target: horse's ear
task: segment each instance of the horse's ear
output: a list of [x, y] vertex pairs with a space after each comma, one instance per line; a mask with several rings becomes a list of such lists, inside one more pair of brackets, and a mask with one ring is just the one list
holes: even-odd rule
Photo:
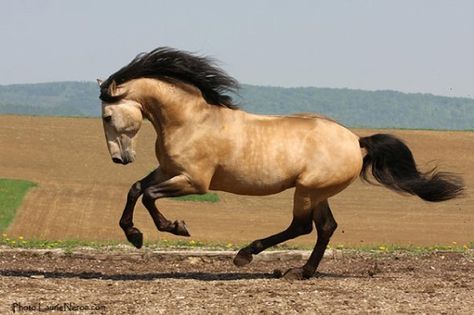
[[115, 80], [114, 79], [110, 85], [109, 84], [108, 90], [108, 94], [111, 95], [115, 95], [115, 94], [117, 87]]
[[96, 79], [97, 82], [100, 88], [101, 84], [102, 86], [103, 80], [99, 79]]

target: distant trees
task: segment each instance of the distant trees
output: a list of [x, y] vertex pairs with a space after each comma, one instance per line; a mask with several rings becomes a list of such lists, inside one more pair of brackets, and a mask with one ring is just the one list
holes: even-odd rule
[[0, 113], [20, 114], [31, 115], [76, 116], [98, 116], [100, 113], [100, 103], [98, 99], [98, 91], [97, 84], [93, 82], [57, 82], [53, 83], [23, 84], [0, 86]]
[[[294, 88], [243, 85], [241, 90], [235, 99], [241, 106], [245, 110], [256, 113], [269, 114], [285, 114], [299, 112], [314, 112], [329, 116], [350, 127], [392, 128], [435, 129], [474, 130], [474, 99], [466, 98], [455, 98], [436, 96], [429, 94], [409, 94], [393, 91], [370, 91], [308, 87]], [[54, 83], [28, 84], [0, 86], [0, 113], [35, 115], [80, 116], [98, 116], [100, 112], [100, 102], [98, 98], [98, 90], [96, 82], [58, 82]]]
[[317, 88], [313, 87], [299, 88], [264, 87], [244, 85], [240, 95], [242, 106], [246, 110], [257, 113], [282, 114], [294, 112], [317, 112], [333, 118], [348, 126], [355, 127], [384, 128], [442, 129], [463, 130], [474, 130], [474, 99], [445, 97], [419, 93], [410, 94], [393, 91], [368, 91], [344, 89]]

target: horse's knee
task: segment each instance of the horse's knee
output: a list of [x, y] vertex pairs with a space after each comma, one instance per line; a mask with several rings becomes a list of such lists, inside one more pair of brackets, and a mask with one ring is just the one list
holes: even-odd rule
[[136, 199], [142, 194], [142, 190], [141, 183], [140, 181], [136, 182], [130, 187], [128, 194], [128, 198], [131, 199]]
[[143, 193], [142, 201], [143, 205], [147, 208], [154, 205], [156, 198], [155, 199], [147, 188]]

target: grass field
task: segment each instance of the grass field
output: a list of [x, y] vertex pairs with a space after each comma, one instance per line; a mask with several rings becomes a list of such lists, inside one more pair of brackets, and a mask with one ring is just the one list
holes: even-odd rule
[[[150, 125], [146, 123], [139, 137], [137, 161], [126, 167], [112, 163], [105, 144], [101, 122], [96, 119], [0, 116], [0, 145], [6, 149], [0, 156], [0, 177], [22, 179], [38, 183], [38, 187], [31, 191], [19, 209], [15, 219], [6, 232], [10, 239], [65, 241], [69, 240], [121, 242], [125, 240], [118, 223], [130, 185], [156, 167], [154, 148], [155, 135]], [[462, 174], [467, 185], [466, 197], [444, 203], [430, 204], [413, 197], [401, 196], [383, 188], [356, 182], [343, 192], [330, 200], [339, 227], [331, 241], [331, 246], [344, 246], [369, 247], [382, 244], [389, 246], [449, 246], [462, 248], [474, 240], [474, 199], [471, 191], [474, 186], [474, 132], [451, 132], [396, 130], [382, 130], [404, 138], [413, 151], [418, 162], [426, 169], [438, 162], [442, 169]], [[185, 219], [192, 236], [188, 241], [225, 244], [240, 244], [278, 232], [284, 229], [291, 222], [292, 189], [276, 195], [261, 197], [238, 196], [217, 191], [218, 202], [181, 201], [173, 198], [160, 200], [156, 203], [160, 209], [170, 220]], [[161, 241], [176, 242], [180, 239], [165, 233], [158, 233], [145, 208], [139, 202], [135, 212], [135, 223], [144, 233], [145, 239], [150, 242]], [[315, 234], [289, 242], [289, 246], [300, 245], [308, 247], [314, 244]], [[373, 134], [379, 130], [354, 130], [361, 135]]]
[[220, 201], [219, 196], [215, 193], [205, 193], [207, 194], [200, 195], [194, 194], [183, 196], [177, 197], [173, 197], [173, 199], [183, 201], [205, 202], [210, 202], [214, 203]]
[[36, 184], [28, 181], [20, 180], [16, 180], [6, 179], [0, 178], [0, 232], [5, 230], [9, 225], [14, 218], [16, 213], [17, 209], [21, 204], [25, 195], [29, 189], [36, 186]]

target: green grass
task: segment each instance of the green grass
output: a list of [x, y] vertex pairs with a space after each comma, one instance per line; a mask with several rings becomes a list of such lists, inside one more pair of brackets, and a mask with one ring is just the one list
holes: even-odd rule
[[341, 244], [337, 245], [332, 245], [328, 246], [329, 248], [342, 249], [346, 249], [350, 251], [366, 252], [375, 253], [384, 253], [405, 252], [415, 254], [423, 254], [435, 252], [463, 252], [474, 249], [474, 242], [470, 242], [466, 244], [458, 244], [454, 242], [450, 245], [437, 245], [427, 246], [405, 245], [390, 244], [376, 245], [370, 245], [351, 247], [347, 247]]
[[186, 201], [205, 202], [209, 202], [214, 203], [220, 201], [219, 196], [215, 193], [207, 193], [202, 195], [194, 194], [184, 196], [176, 197], [171, 198], [174, 199], [182, 201]]
[[[12, 248], [39, 249], [63, 249], [67, 251], [85, 247], [96, 249], [108, 249], [112, 250], [121, 248], [121, 246], [126, 245], [132, 248], [132, 245], [125, 241], [95, 241], [73, 240], [47, 240], [31, 239], [27, 240], [22, 237], [11, 237], [4, 232], [0, 237], [0, 246], [6, 246]], [[240, 248], [240, 245], [229, 243], [206, 242], [185, 239], [181, 240], [171, 240], [149, 241], [144, 241], [144, 247], [151, 249], [162, 249], [166, 250], [181, 249], [200, 249], [223, 250], [232, 250]]]
[[62, 249], [67, 251], [71, 251], [78, 248], [85, 247], [97, 249], [102, 249], [110, 247], [112, 248], [117, 247], [124, 242], [114, 241], [94, 241], [72, 240], [46, 240], [32, 239], [26, 240], [21, 236], [16, 238], [10, 237], [4, 232], [0, 238], [0, 245], [6, 246], [12, 248], [39, 249]]
[[36, 186], [36, 184], [28, 181], [20, 180], [4, 179], [0, 179], [0, 231], [4, 231], [12, 221], [15, 216], [16, 210], [21, 204], [24, 197], [29, 189]]
[[[39, 249], [62, 249], [67, 252], [84, 247], [103, 250], [121, 250], [123, 245], [127, 245], [131, 249], [134, 247], [125, 241], [94, 241], [72, 240], [39, 240], [35, 239], [27, 240], [22, 237], [13, 238], [4, 233], [0, 237], [0, 246], [6, 246], [12, 248]], [[355, 253], [390, 254], [400, 252], [418, 255], [439, 252], [443, 252], [464, 253], [474, 249], [474, 241], [467, 244], [438, 245], [433, 246], [397, 245], [375, 245], [359, 247], [350, 247], [340, 244], [327, 246], [330, 249], [335, 249], [342, 250], [347, 253]], [[170, 240], [148, 241], [144, 241], [144, 247], [148, 249], [157, 250], [177, 250], [184, 249], [188, 250], [192, 249], [221, 250], [238, 250], [248, 244], [242, 243], [237, 244], [217, 242], [205, 242], [189, 239], [181, 239], [179, 240]], [[271, 248], [268, 250], [311, 250], [312, 246], [302, 246], [296, 245], [282, 244]]]

